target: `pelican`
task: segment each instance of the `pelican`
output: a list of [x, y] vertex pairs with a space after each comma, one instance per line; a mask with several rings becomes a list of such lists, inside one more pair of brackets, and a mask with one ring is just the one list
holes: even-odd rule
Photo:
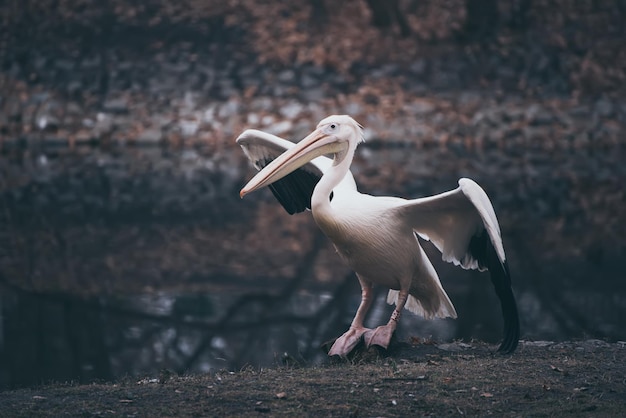
[[[403, 308], [426, 318], [457, 318], [457, 313], [417, 237], [431, 241], [442, 254], [442, 259], [468, 269], [488, 270], [502, 309], [504, 336], [497, 352], [510, 354], [517, 348], [519, 337], [519, 319], [498, 222], [489, 198], [478, 184], [467, 178], [461, 178], [456, 189], [433, 196], [415, 199], [368, 195], [358, 192], [350, 168], [357, 147], [363, 140], [363, 127], [348, 115], [332, 115], [320, 121], [315, 130], [297, 144], [258, 130], [246, 130], [237, 139], [245, 154], [259, 171], [241, 190], [240, 197], [268, 185], [276, 198], [291, 215], [309, 209], [317, 225], [332, 242], [339, 254], [355, 272], [362, 289], [362, 299], [349, 329], [334, 342], [328, 354], [346, 357], [362, 339], [367, 346], [377, 345], [386, 349], [397, 326]], [[387, 303], [396, 305], [387, 324], [371, 329], [364, 327], [365, 317], [373, 301], [373, 285], [389, 288]]]

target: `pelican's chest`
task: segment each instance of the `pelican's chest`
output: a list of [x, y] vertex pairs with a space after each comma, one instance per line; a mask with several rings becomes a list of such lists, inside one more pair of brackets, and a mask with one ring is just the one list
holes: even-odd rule
[[316, 216], [315, 220], [320, 228], [334, 244], [338, 252], [353, 268], [369, 260], [380, 262], [381, 259], [388, 258], [390, 251], [394, 251], [400, 246], [403, 240], [402, 236], [405, 233], [394, 219], [388, 216], [388, 212], [377, 210], [360, 210], [358, 211], [335, 211], [332, 216]]

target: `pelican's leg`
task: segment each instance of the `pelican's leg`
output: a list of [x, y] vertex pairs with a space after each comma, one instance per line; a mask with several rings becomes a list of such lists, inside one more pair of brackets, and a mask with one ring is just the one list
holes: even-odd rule
[[362, 298], [354, 318], [348, 331], [345, 333], [335, 341], [328, 353], [329, 356], [338, 355], [344, 357], [353, 350], [360, 341], [364, 333], [371, 330], [363, 326], [365, 317], [373, 301], [373, 293], [372, 284], [359, 278], [362, 289]]
[[395, 308], [388, 323], [384, 326], [380, 326], [375, 329], [365, 333], [364, 337], [366, 346], [377, 345], [387, 349], [392, 336], [396, 328], [401, 315], [402, 310], [404, 307], [408, 298], [409, 291], [402, 289], [399, 292]]

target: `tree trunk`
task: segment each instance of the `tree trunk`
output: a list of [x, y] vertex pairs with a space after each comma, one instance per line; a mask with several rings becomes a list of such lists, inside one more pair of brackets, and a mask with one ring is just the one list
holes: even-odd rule
[[396, 23], [399, 27], [401, 36], [404, 37], [409, 36], [411, 32], [409, 25], [399, 7], [399, 0], [366, 0], [367, 3], [372, 13], [372, 24], [376, 27], [382, 29], [391, 29]]

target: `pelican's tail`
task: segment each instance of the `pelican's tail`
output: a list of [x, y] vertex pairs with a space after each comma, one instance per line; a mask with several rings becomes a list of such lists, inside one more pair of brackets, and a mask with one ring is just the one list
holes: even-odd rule
[[[409, 295], [404, 308], [413, 313], [421, 316], [427, 319], [438, 318], [445, 318], [447, 317], [456, 318], [457, 314], [454, 307], [446, 294], [442, 290], [443, 294], [439, 299], [440, 303], [436, 311], [424, 309], [420, 301], [412, 295]], [[397, 304], [399, 292], [398, 290], [389, 290], [387, 301], [388, 304]]]

